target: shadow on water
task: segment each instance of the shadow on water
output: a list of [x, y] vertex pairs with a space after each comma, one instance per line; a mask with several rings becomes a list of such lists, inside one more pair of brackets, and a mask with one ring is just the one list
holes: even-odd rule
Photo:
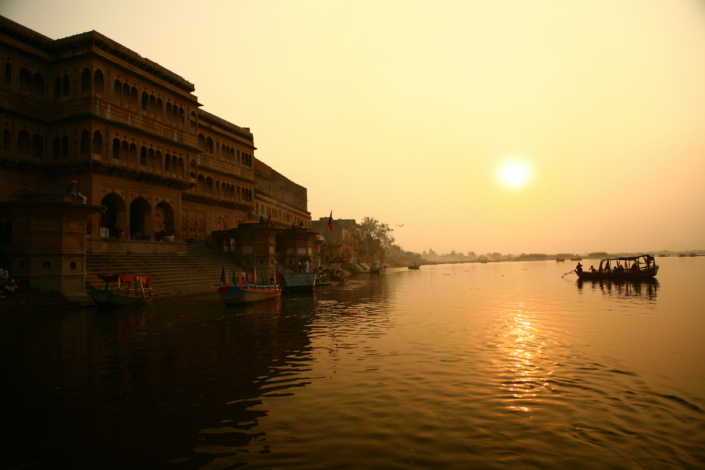
[[634, 298], [649, 301], [655, 301], [660, 287], [659, 281], [655, 279], [627, 280], [613, 280], [609, 279], [591, 280], [577, 279], [576, 284], [579, 293], [585, 288], [589, 288], [595, 291], [600, 291], [604, 295], [609, 297], [630, 298]]
[[314, 296], [263, 303], [236, 309], [224, 306], [216, 296], [197, 296], [155, 302], [151, 305], [107, 311], [88, 309], [73, 312], [3, 317], [0, 332], [0, 373], [6, 386], [0, 388], [0, 410], [4, 425], [13, 435], [0, 446], [0, 468], [163, 468], [166, 462], [191, 461], [188, 466], [210, 462], [207, 454], [241, 446], [260, 436], [251, 430], [266, 412], [252, 409], [262, 396], [283, 395], [308, 383], [298, 376], [307, 366], [309, 340], [305, 329], [312, 319]]

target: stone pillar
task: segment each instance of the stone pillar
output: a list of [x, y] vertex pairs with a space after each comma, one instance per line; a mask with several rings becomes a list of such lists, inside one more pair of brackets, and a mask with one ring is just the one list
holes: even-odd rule
[[0, 209], [8, 215], [12, 221], [12, 244], [10, 248], [11, 263], [10, 273], [18, 281], [27, 280], [32, 288], [60, 292], [73, 301], [88, 297], [85, 290], [86, 278], [86, 222], [93, 215], [100, 212], [100, 206], [84, 204], [82, 198], [69, 195], [26, 194], [16, 197], [13, 201], [0, 203]]

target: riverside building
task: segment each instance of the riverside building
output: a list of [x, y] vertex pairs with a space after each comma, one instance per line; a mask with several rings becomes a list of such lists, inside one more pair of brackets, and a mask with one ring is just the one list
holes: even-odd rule
[[[270, 217], [273, 224], [284, 229], [294, 223], [310, 227], [311, 218], [307, 208], [307, 191], [255, 158], [254, 135], [248, 127], [241, 127], [200, 109], [194, 85], [180, 76], [93, 30], [55, 41], [6, 18], [0, 17], [0, 192], [0, 203], [33, 194], [63, 194], [72, 181], [87, 205], [100, 206], [100, 211], [86, 219], [87, 251], [106, 250], [107, 244], [120, 245], [122, 250], [149, 251], [153, 248], [137, 246], [166, 241], [205, 240], [211, 232]], [[0, 255], [12, 252], [12, 220], [7, 213], [0, 213]]]

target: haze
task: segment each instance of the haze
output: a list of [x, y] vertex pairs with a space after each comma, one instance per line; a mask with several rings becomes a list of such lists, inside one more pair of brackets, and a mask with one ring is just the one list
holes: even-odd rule
[[533, 1], [265, 1], [95, 1], [3, 0], [0, 14], [53, 39], [95, 30], [193, 82], [204, 109], [255, 133], [256, 157], [308, 190], [309, 208], [314, 220], [333, 212], [334, 218], [359, 219], [369, 215], [392, 226], [396, 243], [407, 251], [533, 253], [703, 249], [705, 234], [705, 13], [703, 2], [681, 0]]

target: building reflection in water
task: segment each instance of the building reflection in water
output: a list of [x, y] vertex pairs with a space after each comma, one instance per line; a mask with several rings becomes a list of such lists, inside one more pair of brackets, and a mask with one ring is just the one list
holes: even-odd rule
[[612, 279], [591, 280], [577, 279], [576, 284], [579, 292], [582, 292], [585, 287], [601, 291], [604, 295], [613, 297], [641, 299], [647, 301], [655, 301], [659, 287], [659, 283], [657, 279], [611, 280]]

